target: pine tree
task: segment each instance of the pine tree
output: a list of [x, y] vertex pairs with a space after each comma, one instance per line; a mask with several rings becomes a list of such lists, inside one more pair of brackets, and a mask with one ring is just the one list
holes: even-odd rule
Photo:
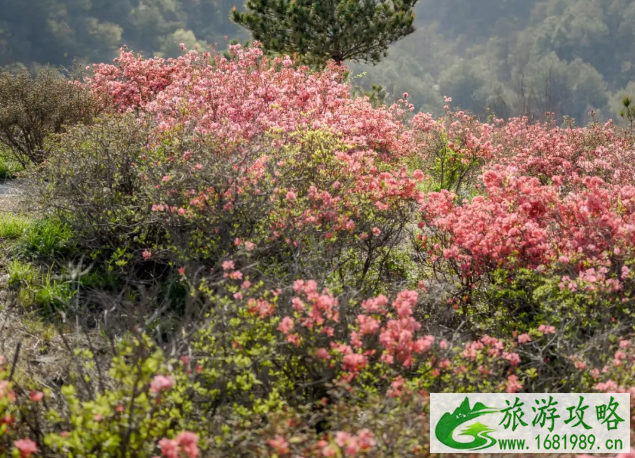
[[261, 42], [265, 50], [276, 53], [297, 54], [308, 63], [322, 65], [331, 58], [340, 65], [344, 60], [371, 63], [376, 63], [387, 54], [388, 46], [414, 31], [414, 15], [413, 8], [418, 0], [247, 0], [245, 12], [232, 11], [232, 20], [250, 30], [254, 39]]

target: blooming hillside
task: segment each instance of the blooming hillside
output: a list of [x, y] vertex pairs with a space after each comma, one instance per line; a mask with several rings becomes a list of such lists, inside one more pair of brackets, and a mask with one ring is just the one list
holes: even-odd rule
[[[631, 133], [608, 123], [581, 127], [531, 123], [526, 119], [480, 121], [467, 113], [454, 111], [448, 98], [443, 119], [413, 112], [406, 93], [397, 105], [374, 107], [367, 98], [352, 97], [346, 69], [332, 64], [318, 72], [295, 64], [290, 57], [268, 59], [257, 45], [232, 47], [230, 56], [190, 51], [175, 59], [144, 59], [124, 49], [113, 64], [96, 65], [84, 85], [101, 111], [90, 123], [78, 124], [51, 138], [48, 159], [30, 173], [39, 199], [50, 211], [15, 244], [28, 261], [13, 264], [10, 284], [24, 307], [67, 330], [69, 317], [111, 339], [100, 352], [78, 336], [76, 352], [68, 356], [68, 377], [53, 388], [25, 372], [16, 379], [14, 362], [0, 360], [0, 454], [56, 456], [188, 456], [429, 456], [429, 392], [628, 392], [635, 395], [633, 316], [635, 233], [634, 141]], [[32, 234], [56, 224], [69, 234], [63, 244], [27, 243]], [[90, 258], [90, 268], [70, 274], [64, 267]]]

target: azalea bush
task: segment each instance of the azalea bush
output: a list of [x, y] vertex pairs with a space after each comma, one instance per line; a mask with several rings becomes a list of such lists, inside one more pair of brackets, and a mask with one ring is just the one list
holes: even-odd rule
[[[388, 264], [399, 252], [398, 243], [404, 239], [407, 225], [416, 209], [418, 193], [417, 185], [423, 177], [422, 171], [409, 172], [404, 168], [392, 170], [372, 152], [345, 144], [334, 135], [324, 131], [292, 132], [283, 141], [278, 132], [237, 146], [230, 156], [215, 150], [216, 143], [203, 141], [193, 144], [178, 141], [178, 150], [169, 145], [148, 156], [144, 173], [148, 180], [151, 172], [155, 176], [152, 198], [156, 220], [164, 223], [182, 259], [197, 260], [199, 266], [219, 267], [222, 258], [243, 250], [251, 253], [250, 258], [281, 282], [299, 277], [328, 278], [339, 284], [351, 284], [361, 288], [371, 282], [376, 286], [394, 274], [404, 276], [404, 272], [397, 272]], [[271, 148], [270, 144], [284, 141], [283, 145]]]

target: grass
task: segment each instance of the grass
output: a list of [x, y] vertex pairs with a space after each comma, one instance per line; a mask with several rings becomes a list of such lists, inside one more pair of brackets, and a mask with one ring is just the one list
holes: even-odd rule
[[0, 214], [0, 239], [14, 240], [23, 236], [31, 226], [32, 222], [30, 219], [25, 217], [7, 214]]
[[22, 171], [23, 167], [16, 161], [4, 155], [0, 154], [0, 179], [7, 179], [14, 178], [18, 172]]
[[22, 251], [33, 255], [52, 258], [57, 254], [62, 254], [70, 249], [70, 241], [72, 237], [72, 230], [59, 220], [47, 218], [36, 222], [25, 232], [20, 242], [20, 247]]
[[53, 279], [50, 271], [44, 274], [30, 263], [22, 262], [18, 260], [14, 260], [8, 267], [8, 275], [9, 273], [8, 285], [18, 290], [18, 302], [22, 307], [27, 308], [35, 305], [41, 308], [46, 316], [46, 310], [50, 307], [57, 309], [66, 307], [74, 296], [76, 291], [72, 287], [70, 282], [61, 280]]
[[8, 267], [8, 273], [9, 277], [8, 282], [9, 286], [14, 287], [29, 287], [35, 284], [37, 276], [35, 269], [32, 264], [22, 262], [18, 260], [14, 260]]
[[70, 250], [71, 230], [59, 220], [48, 218], [34, 221], [25, 217], [14, 215], [1, 215], [0, 220], [0, 239], [12, 241], [13, 252], [19, 256], [24, 255], [33, 260], [45, 261], [47, 266], [43, 271], [36, 265], [16, 258], [7, 266], [8, 276], [8, 285], [17, 291], [17, 302], [26, 309], [35, 306], [40, 307], [46, 316], [48, 308], [65, 308], [75, 294], [69, 282], [53, 276], [54, 266], [49, 263], [57, 257], [62, 256]]
[[76, 292], [68, 281], [59, 281], [51, 279], [51, 274], [49, 271], [46, 276], [42, 279], [42, 284], [34, 291], [35, 295], [35, 303], [46, 310], [49, 306], [58, 309], [63, 309], [67, 307], [74, 296]]

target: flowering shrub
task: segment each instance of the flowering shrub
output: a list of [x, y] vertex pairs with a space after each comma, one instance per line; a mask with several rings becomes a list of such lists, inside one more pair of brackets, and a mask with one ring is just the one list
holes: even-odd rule
[[406, 225], [415, 209], [418, 196], [417, 183], [422, 177], [421, 172], [408, 173], [405, 169], [388, 170], [375, 154], [363, 149], [352, 149], [324, 131], [290, 134], [291, 144], [273, 150], [265, 144], [276, 141], [277, 135], [239, 147], [228, 157], [216, 152], [212, 142], [179, 142], [178, 147], [166, 146], [150, 154], [143, 170], [149, 181], [151, 172], [155, 178], [152, 209], [158, 222], [165, 225], [183, 258], [219, 267], [219, 260], [240, 250], [251, 252], [251, 261], [259, 260], [264, 267], [275, 270], [278, 277], [287, 273], [293, 278], [309, 275], [321, 278], [337, 273], [339, 283], [353, 282], [357, 287], [369, 276], [375, 283], [386, 269], [387, 260], [404, 233]]
[[[549, 389], [541, 384], [561, 363], [540, 359], [561, 345], [559, 329], [547, 323], [507, 339], [484, 335], [475, 340], [430, 335], [418, 317], [425, 299], [413, 291], [402, 291], [391, 300], [382, 295], [356, 302], [320, 289], [315, 281], [296, 281], [291, 289], [269, 291], [263, 284], [251, 285], [234, 275], [236, 264], [225, 261], [224, 295], [200, 285], [200, 292], [212, 301], [206, 320], [197, 327], [183, 356], [169, 357], [144, 337], [123, 340], [104, 371], [90, 351], [78, 352], [81, 378], [61, 389], [64, 398], [58, 400], [34, 390], [16, 398], [5, 388], [1, 400], [13, 410], [11, 420], [5, 422], [12, 446], [21, 454], [40, 453], [46, 456], [74, 456], [79, 455], [192, 457], [231, 454], [241, 450], [250, 457], [302, 453], [307, 456], [428, 456], [427, 393], [431, 391], [499, 391], [516, 392], [530, 388]], [[607, 369], [585, 372], [592, 364], [585, 361], [583, 349], [563, 361], [580, 374], [575, 389], [581, 389], [593, 380], [595, 390], [620, 390], [634, 383], [628, 367], [632, 343], [622, 339]], [[553, 388], [563, 382], [558, 378], [549, 382]]]
[[635, 190], [632, 186], [609, 185], [597, 177], [586, 177], [577, 192], [562, 194], [555, 185], [541, 185], [537, 178], [489, 170], [483, 175], [484, 195], [475, 197], [469, 204], [457, 205], [451, 193], [431, 193], [425, 199], [422, 207], [423, 221], [420, 226], [432, 232], [432, 237], [423, 234], [418, 237], [422, 247], [426, 250], [432, 263], [442, 260], [447, 261], [456, 273], [472, 282], [498, 268], [512, 269], [527, 268], [542, 270], [548, 269], [562, 275], [562, 288], [619, 292], [628, 286], [630, 269], [627, 264], [633, 243], [631, 235], [633, 216], [632, 200]]
[[537, 177], [542, 184], [550, 184], [563, 185], [570, 189], [583, 182], [585, 177], [597, 177], [606, 182], [618, 185], [627, 185], [631, 183], [634, 171], [632, 167], [633, 138], [610, 122], [604, 124], [594, 123], [584, 128], [559, 128], [552, 122], [531, 124], [525, 117], [501, 125], [494, 135], [497, 146], [489, 163], [501, 169], [512, 167], [518, 175]]
[[304, 66], [295, 67], [290, 59], [265, 57], [258, 43], [254, 43], [249, 49], [235, 44], [229, 48], [233, 58], [229, 60], [220, 53], [200, 53], [192, 50], [175, 59], [144, 59], [124, 50], [112, 65], [104, 64], [94, 65], [93, 75], [86, 83], [104, 104], [120, 111], [140, 110], [158, 121], [160, 132], [187, 125], [202, 136], [210, 135], [219, 140], [219, 152], [232, 149], [232, 144], [240, 139], [248, 139], [273, 129], [287, 133], [308, 129], [325, 129], [340, 133], [346, 142], [391, 154], [405, 153], [407, 145], [400, 141], [400, 130], [402, 109], [397, 106], [374, 109], [366, 98], [351, 98], [350, 85], [344, 81], [344, 68], [331, 64], [323, 72], [315, 72]]

